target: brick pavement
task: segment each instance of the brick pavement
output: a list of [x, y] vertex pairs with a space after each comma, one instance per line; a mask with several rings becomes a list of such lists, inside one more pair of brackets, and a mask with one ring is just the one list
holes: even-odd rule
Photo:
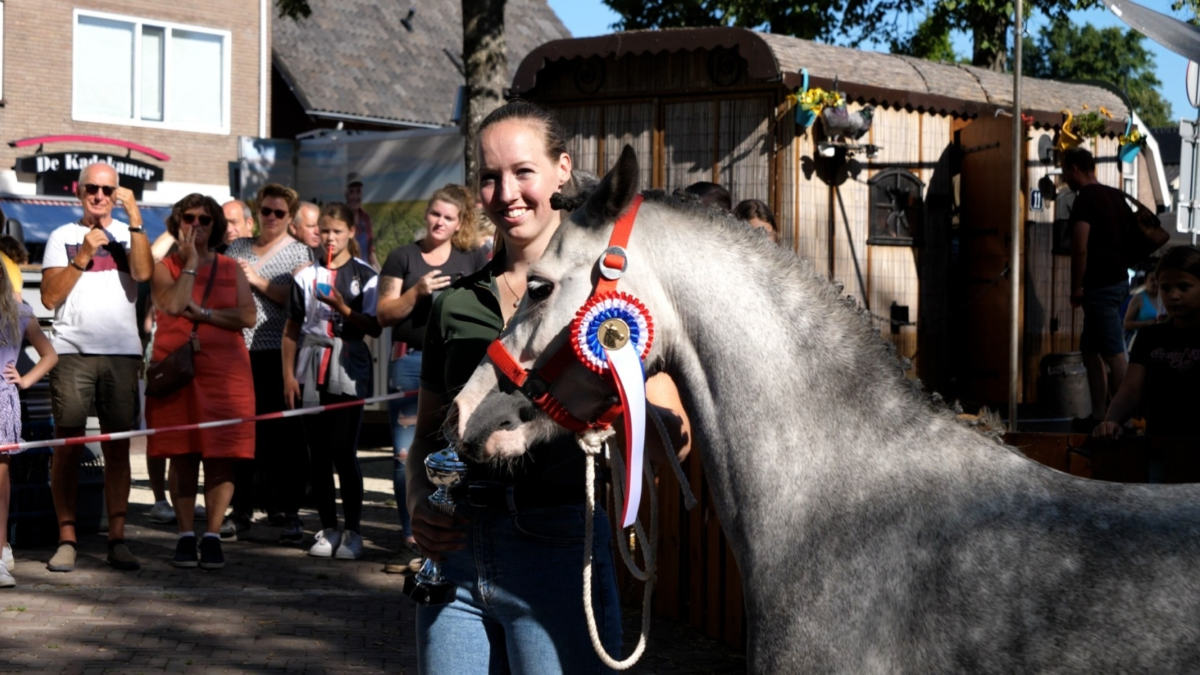
[[[104, 565], [104, 534], [82, 538], [76, 572], [63, 574], [44, 569], [53, 547], [16, 550], [18, 588], [0, 591], [0, 671], [29, 673], [252, 672], [338, 673], [362, 671], [416, 673], [413, 643], [413, 605], [401, 594], [402, 577], [382, 573], [382, 564], [401, 542], [390, 495], [390, 454], [361, 451], [367, 485], [364, 531], [366, 555], [360, 562], [306, 558], [303, 548], [277, 545], [279, 529], [262, 523], [225, 548], [227, 567], [222, 571], [178, 570], [167, 564], [175, 544], [174, 526], [151, 525], [145, 518], [153, 501], [138, 445], [134, 445], [134, 481], [127, 537], [144, 568], [134, 573], [117, 572]], [[656, 620], [647, 654], [633, 673], [744, 673], [743, 657], [681, 625]], [[627, 652], [636, 639], [637, 618], [631, 610], [626, 618]], [[304, 513], [309, 533], [318, 524], [314, 513]]]

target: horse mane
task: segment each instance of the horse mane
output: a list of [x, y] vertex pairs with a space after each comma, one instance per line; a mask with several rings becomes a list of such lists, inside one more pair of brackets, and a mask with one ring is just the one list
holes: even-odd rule
[[[705, 205], [695, 196], [679, 191], [671, 193], [657, 189], [642, 192], [645, 202], [666, 207], [682, 217], [687, 222], [711, 228], [719, 233], [721, 244], [734, 248], [745, 259], [766, 263], [769, 267], [768, 272], [781, 286], [786, 284], [804, 298], [809, 311], [823, 312], [838, 319], [846, 329], [847, 336], [852, 338], [848, 345], [857, 351], [857, 365], [864, 367], [874, 377], [897, 392], [902, 400], [916, 405], [907, 406], [915, 419], [923, 412], [932, 416], [956, 421], [955, 412], [938, 393], [926, 391], [920, 379], [907, 377], [906, 372], [912, 368], [910, 360], [898, 354], [895, 344], [885, 338], [875, 321], [877, 317], [851, 295], [842, 295], [843, 285], [818, 272], [809, 260], [779, 246], [732, 214], [718, 207]], [[792, 293], [779, 293], [788, 297]]]

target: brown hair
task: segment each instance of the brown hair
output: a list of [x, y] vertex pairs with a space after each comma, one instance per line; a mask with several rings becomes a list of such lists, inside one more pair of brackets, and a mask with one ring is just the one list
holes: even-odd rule
[[490, 125], [509, 120], [519, 120], [536, 123], [542, 133], [542, 139], [550, 158], [556, 162], [563, 154], [567, 154], [566, 133], [560, 122], [546, 109], [527, 101], [515, 99], [489, 113], [481, 123], [478, 132], [479, 138]]
[[290, 217], [294, 218], [298, 211], [300, 204], [300, 199], [298, 193], [294, 190], [288, 187], [275, 183], [271, 183], [266, 185], [259, 189], [256, 198], [256, 202], [260, 208], [265, 198], [279, 198], [284, 200], [288, 205], [288, 209]]
[[1072, 167], [1078, 168], [1086, 174], [1090, 174], [1095, 172], [1095, 160], [1091, 152], [1083, 148], [1076, 147], [1065, 151], [1062, 156], [1062, 167], [1064, 170]]
[[429, 199], [426, 212], [432, 207], [433, 202], [440, 201], [455, 206], [458, 210], [459, 228], [452, 239], [452, 245], [459, 250], [468, 251], [478, 247], [479, 217], [475, 207], [475, 201], [470, 192], [465, 186], [451, 183], [444, 186], [436, 191]]
[[17, 239], [9, 235], [0, 236], [0, 251], [6, 255], [14, 262], [18, 264], [24, 264], [28, 263], [28, 255], [27, 251], [21, 242]]
[[167, 229], [171, 236], [177, 239], [182, 217], [185, 212], [196, 207], [203, 207], [212, 219], [212, 224], [208, 240], [207, 247], [211, 250], [223, 243], [227, 227], [227, 222], [222, 208], [213, 198], [197, 193], [192, 193], [175, 203], [166, 221]]
[[[348, 205], [342, 202], [331, 202], [321, 207], [319, 214], [318, 223], [321, 218], [331, 218], [346, 223], [353, 234], [357, 230], [357, 221], [355, 213]], [[347, 248], [353, 257], [360, 257], [361, 252], [356, 239], [352, 234], [348, 243]]]
[[769, 223], [773, 230], [777, 228], [775, 217], [771, 210], [764, 202], [754, 199], [749, 199], [741, 202], [734, 208], [734, 214], [741, 220], [748, 221], [755, 218]]
[[1200, 251], [1190, 246], [1182, 245], [1172, 247], [1166, 251], [1153, 271], [1161, 278], [1162, 272], [1167, 271], [1179, 271], [1187, 273], [1200, 279]]

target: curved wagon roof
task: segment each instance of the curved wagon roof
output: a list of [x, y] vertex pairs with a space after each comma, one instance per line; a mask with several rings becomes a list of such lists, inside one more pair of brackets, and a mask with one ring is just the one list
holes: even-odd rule
[[[964, 116], [986, 115], [1011, 108], [1013, 76], [972, 66], [932, 62], [918, 58], [865, 51], [739, 28], [719, 27], [634, 31], [589, 38], [552, 40], [531, 51], [521, 63], [513, 82], [513, 93], [524, 93], [536, 87], [538, 73], [553, 61], [721, 48], [734, 49], [746, 60], [746, 76], [757, 82], [779, 82], [791, 89], [801, 84], [800, 69], [808, 68], [811, 86], [829, 88], [837, 77], [839, 90], [853, 99], [874, 101], [879, 104]], [[1061, 110], [1065, 108], [1078, 112], [1086, 105], [1093, 110], [1102, 105], [1119, 120], [1130, 114], [1124, 98], [1103, 84], [1069, 83], [1025, 77], [1023, 83], [1023, 108], [1040, 125], [1055, 126], [1061, 123]]]

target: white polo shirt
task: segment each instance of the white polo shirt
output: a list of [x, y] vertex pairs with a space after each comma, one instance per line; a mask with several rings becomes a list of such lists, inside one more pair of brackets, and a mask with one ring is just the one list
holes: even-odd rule
[[[128, 225], [114, 219], [107, 228], [109, 243], [99, 249], [66, 298], [55, 310], [50, 340], [59, 354], [140, 355], [142, 348], [138, 332], [136, 315], [137, 283], [131, 278], [129, 258], [131, 240]], [[56, 229], [48, 237], [43, 258], [43, 269], [67, 267], [81, 248], [90, 228], [73, 221]]]

